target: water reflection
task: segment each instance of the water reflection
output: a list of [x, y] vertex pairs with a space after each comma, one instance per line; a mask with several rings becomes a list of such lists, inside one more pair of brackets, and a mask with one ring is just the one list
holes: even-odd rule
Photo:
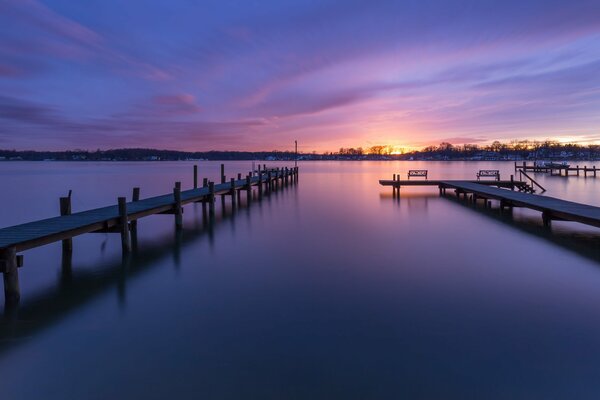
[[[214, 245], [215, 230], [224, 229], [228, 226], [234, 232], [236, 215], [242, 213], [246, 216], [246, 222], [251, 223], [250, 209], [253, 204], [262, 210], [263, 202], [268, 206], [273, 196], [292, 190], [295, 185], [284, 186], [278, 191], [265, 191], [262, 195], [253, 191], [252, 201], [240, 201], [229, 209], [225, 202], [219, 217], [209, 211], [208, 203], [202, 202], [202, 215], [194, 214], [194, 222], [186, 224], [183, 230], [173, 227], [172, 236], [139, 245], [137, 237], [137, 223], [132, 232], [132, 252], [115, 258], [111, 261], [94, 266], [91, 270], [77, 265], [73, 266], [72, 258], [73, 252], [63, 251], [58, 284], [29, 297], [29, 300], [16, 305], [5, 305], [3, 318], [0, 322], [0, 354], [21, 343], [21, 339], [30, 337], [50, 326], [65, 316], [96, 297], [116, 287], [119, 307], [125, 309], [127, 301], [127, 282], [159, 265], [159, 260], [171, 254], [176, 271], [181, 268], [181, 250], [199, 240], [207, 239], [211, 249]], [[196, 210], [196, 204], [185, 206], [190, 213]], [[106, 239], [101, 244], [102, 249], [106, 249]]]

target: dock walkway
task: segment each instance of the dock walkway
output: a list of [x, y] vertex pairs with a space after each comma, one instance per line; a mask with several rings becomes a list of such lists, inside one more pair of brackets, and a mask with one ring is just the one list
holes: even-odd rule
[[[136, 199], [135, 188], [133, 201], [127, 202], [124, 197], [119, 198], [119, 204], [71, 214], [70, 209], [70, 197], [61, 199], [61, 216], [46, 219], [0, 229], [0, 270], [4, 275], [5, 298], [7, 303], [16, 301], [20, 298], [17, 268], [22, 266], [23, 258], [16, 253], [63, 240], [63, 251], [72, 252], [72, 238], [81, 234], [101, 232], [120, 233], [123, 253], [127, 253], [131, 250], [130, 231], [137, 228], [136, 221], [140, 218], [156, 214], [174, 214], [177, 230], [182, 228], [183, 205], [195, 202], [208, 204], [211, 214], [214, 213], [214, 200], [216, 195], [229, 195], [234, 206], [241, 191], [246, 191], [249, 199], [253, 187], [257, 187], [261, 194], [264, 186], [268, 189], [272, 189], [278, 185], [297, 180], [298, 167], [264, 170], [256, 174], [248, 175], [242, 180], [241, 175], [226, 182], [222, 167], [221, 183], [216, 184], [205, 179], [202, 187], [181, 191], [181, 184], [177, 181], [173, 193], [140, 200]], [[67, 211], [63, 212], [62, 199], [68, 199]], [[197, 186], [197, 168], [194, 167], [194, 185]], [[139, 188], [136, 195], [139, 197]]]
[[551, 220], [560, 220], [577, 222], [596, 227], [600, 227], [600, 207], [545, 196], [505, 189], [509, 186], [501, 181], [436, 180], [407, 181], [379, 180], [381, 186], [394, 186], [394, 189], [402, 185], [438, 186], [441, 195], [446, 193], [446, 189], [454, 189], [458, 196], [464, 196], [471, 195], [471, 200], [475, 201], [479, 199], [490, 200], [498, 200], [502, 209], [506, 207], [524, 207], [540, 211], [545, 225], [549, 225]]

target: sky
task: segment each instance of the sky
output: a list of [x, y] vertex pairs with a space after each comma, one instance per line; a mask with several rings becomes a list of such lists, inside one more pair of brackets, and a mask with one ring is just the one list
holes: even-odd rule
[[148, 147], [194, 151], [217, 150], [291, 150], [296, 139], [301, 151], [334, 151], [342, 147], [389, 145], [410, 150], [445, 141], [454, 144], [548, 138], [585, 144], [600, 142], [600, 0], [403, 0], [337, 1], [119, 0], [0, 0], [0, 148], [24, 150], [106, 149], [124, 147]]

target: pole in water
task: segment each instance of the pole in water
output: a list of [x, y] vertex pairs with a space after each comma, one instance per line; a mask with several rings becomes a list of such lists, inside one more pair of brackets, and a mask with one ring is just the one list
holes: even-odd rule
[[209, 190], [209, 199], [208, 197], [209, 205], [209, 211], [211, 215], [214, 215], [215, 209], [215, 204], [214, 206], [215, 198], [215, 191], [214, 182], [210, 181], [208, 184]]
[[131, 250], [131, 245], [129, 232], [128, 217], [127, 212], [126, 197], [118, 197], [119, 222], [119, 227], [121, 235], [121, 239], [122, 247], [123, 254], [128, 254]]
[[220, 165], [221, 175], [221, 183], [225, 183], [226, 179], [225, 174], [225, 168], [224, 164], [222, 164]]
[[174, 203], [175, 219], [176, 229], [181, 229], [183, 224], [182, 221], [182, 215], [181, 192], [181, 182], [177, 182], [175, 183], [174, 192]]
[[298, 155], [298, 143], [296, 139], [295, 141], [295, 167], [297, 167]]
[[[71, 215], [71, 191], [69, 191], [69, 196], [60, 198], [60, 215], [62, 216]], [[72, 253], [72, 240], [73, 239], [69, 238], [62, 241], [62, 249], [63, 253]]]
[[198, 187], [198, 167], [199, 166], [195, 165], [193, 167], [193, 185], [194, 189], [197, 189]]
[[13, 305], [19, 302], [20, 298], [20, 293], [17, 258], [15, 246], [3, 249], [0, 249], [0, 261], [4, 265], [3, 272], [4, 287], [5, 299], [5, 305]]

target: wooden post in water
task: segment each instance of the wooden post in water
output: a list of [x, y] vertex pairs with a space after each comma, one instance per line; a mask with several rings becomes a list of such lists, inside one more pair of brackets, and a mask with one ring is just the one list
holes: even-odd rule
[[251, 200], [252, 191], [251, 182], [251, 176], [250, 174], [246, 176], [246, 185], [247, 203], [249, 204]]
[[273, 187], [272, 178], [272, 172], [270, 171], [268, 171], [267, 178], [267, 187], [269, 192], [272, 191]]
[[8, 248], [0, 249], [0, 262], [3, 267], [3, 277], [4, 283], [5, 305], [13, 305], [19, 302], [20, 298], [20, 292], [18, 272], [18, 267], [16, 251], [16, 247], [10, 247]]
[[[71, 215], [71, 196], [66, 197], [60, 197], [60, 215], [62, 216]], [[62, 247], [63, 255], [72, 253], [72, 238], [62, 240]]]
[[596, 167], [594, 164], [593, 169], [593, 176], [596, 177]]
[[199, 166], [195, 165], [193, 167], [193, 188], [196, 189], [198, 188], [198, 167]]
[[181, 182], [176, 182], [173, 192], [174, 194], [174, 204], [175, 224], [177, 230], [181, 229], [183, 225], [182, 216], [181, 192]]
[[203, 178], [202, 188], [203, 187], [207, 187], [208, 185], [208, 178]]
[[211, 215], [214, 215], [215, 208], [214, 203], [215, 197], [215, 193], [214, 182], [210, 181], [208, 184], [209, 190], [209, 199], [208, 197], [209, 205], [209, 211]]
[[236, 206], [236, 196], [235, 183], [235, 179], [233, 178], [231, 178], [230, 183], [231, 187], [230, 191], [232, 208], [233, 210]]
[[[137, 220], [132, 220], [130, 223], [130, 229], [131, 245], [133, 252], [137, 251]], [[132, 198], [132, 202], [136, 202], [140, 200], [140, 188], [138, 187], [134, 187], [133, 189]]]
[[549, 212], [547, 211], [543, 211], [542, 214], [543, 225], [546, 227], [550, 227], [551, 223], [551, 216]]
[[580, 175], [579, 166], [578, 164], [576, 167], [577, 168], [576, 175], [579, 176]]
[[131, 244], [129, 230], [127, 210], [126, 199], [125, 197], [118, 197], [119, 223], [119, 227], [121, 235], [122, 252], [125, 254], [129, 253], [131, 250]]
[[225, 183], [226, 181], [225, 173], [225, 169], [224, 164], [222, 164], [220, 165], [221, 177], [221, 183]]
[[[262, 178], [262, 174], [263, 173], [259, 172], [258, 177], [258, 184], [257, 182], [258, 194], [259, 198], [262, 197], [263, 187]], [[260, 169], [260, 166], [259, 167]]]

